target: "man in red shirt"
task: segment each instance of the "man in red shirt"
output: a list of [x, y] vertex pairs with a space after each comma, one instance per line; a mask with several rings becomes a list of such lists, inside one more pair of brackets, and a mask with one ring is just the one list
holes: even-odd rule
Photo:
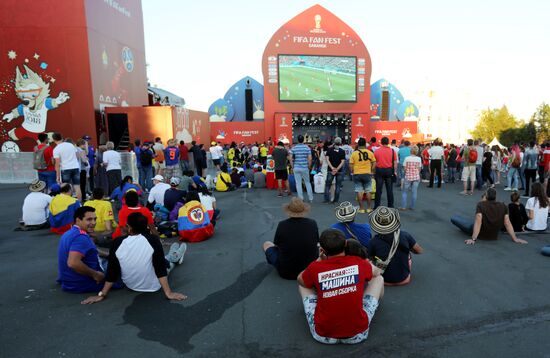
[[179, 165], [180, 163], [180, 168], [182, 173], [185, 171], [189, 170], [189, 155], [188, 153], [189, 151], [187, 146], [183, 140], [180, 140], [179, 144], [180, 158]]
[[345, 256], [346, 238], [340, 230], [328, 229], [322, 233], [319, 241], [321, 246], [319, 259], [311, 263], [297, 278], [307, 320], [313, 338], [321, 343], [330, 344], [342, 343], [347, 344], [359, 343], [367, 339], [369, 330], [369, 323], [372, 319], [384, 292], [384, 282], [379, 269], [371, 265], [369, 261], [356, 256]]
[[43, 156], [45, 165], [44, 169], [37, 169], [38, 174], [38, 178], [46, 183], [48, 190], [52, 185], [56, 184], [56, 174], [55, 167], [53, 161], [53, 147], [49, 143], [48, 135], [45, 133], [40, 133], [38, 136], [39, 143], [34, 149], [35, 154], [41, 150], [41, 154], [37, 154]]
[[386, 187], [388, 207], [393, 208], [394, 201], [393, 190], [393, 183], [395, 180], [395, 171], [398, 161], [398, 157], [393, 149], [389, 145], [389, 138], [384, 136], [381, 140], [381, 145], [374, 153], [376, 161], [375, 178], [376, 182], [375, 209], [380, 205], [383, 192], [383, 186]]

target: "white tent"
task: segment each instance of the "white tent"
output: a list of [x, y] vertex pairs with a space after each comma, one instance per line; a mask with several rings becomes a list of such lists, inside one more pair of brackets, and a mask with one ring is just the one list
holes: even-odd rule
[[507, 148], [501, 144], [497, 139], [496, 136], [488, 145], [489, 147], [493, 147], [495, 145], [501, 148], [502, 149]]

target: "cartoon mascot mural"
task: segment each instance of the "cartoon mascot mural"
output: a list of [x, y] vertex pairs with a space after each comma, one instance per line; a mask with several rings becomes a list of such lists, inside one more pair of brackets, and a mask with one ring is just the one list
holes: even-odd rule
[[[21, 103], [9, 113], [3, 116], [3, 120], [10, 122], [14, 119], [23, 116], [24, 118], [22, 126], [11, 129], [8, 133], [11, 140], [18, 141], [25, 138], [38, 139], [38, 134], [45, 132], [47, 121], [47, 114], [48, 110], [55, 109], [70, 99], [69, 95], [64, 92], [60, 92], [57, 98], [49, 98], [50, 93], [49, 84], [44, 81], [40, 76], [25, 65], [24, 66], [26, 73], [22, 74], [18, 66], [16, 67], [15, 92]], [[6, 151], [7, 147], [9, 141], [4, 143], [1, 151]], [[18, 146], [12, 142], [13, 150], [18, 152]]]

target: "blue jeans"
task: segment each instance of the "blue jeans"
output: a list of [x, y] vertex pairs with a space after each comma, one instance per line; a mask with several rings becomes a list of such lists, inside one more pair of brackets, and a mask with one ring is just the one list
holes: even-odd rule
[[392, 182], [393, 168], [376, 168], [375, 178], [376, 182], [376, 187], [375, 204], [374, 208], [380, 206], [383, 190], [383, 186], [385, 186], [388, 198], [388, 207], [393, 208], [394, 204], [393, 187]]
[[481, 190], [483, 185], [482, 170], [482, 165], [480, 165], [476, 164], [476, 188], [479, 190]]
[[38, 172], [38, 176], [39, 180], [44, 181], [46, 184], [46, 188], [50, 189], [49, 188], [56, 183], [56, 171], [46, 171], [42, 172]]
[[455, 183], [456, 177], [456, 167], [449, 166], [447, 167], [448, 175], [448, 182], [453, 183]]
[[310, 201], [313, 201], [313, 192], [310, 180], [309, 169], [305, 168], [304, 169], [296, 168], [294, 170], [294, 174], [296, 185], [296, 189], [298, 197], [303, 200], [302, 178], [305, 183], [308, 197]]
[[458, 227], [460, 230], [467, 234], [471, 236], [473, 232], [474, 223], [473, 219], [468, 219], [458, 215], [453, 215], [450, 220], [451, 220], [451, 223]]
[[182, 174], [185, 171], [189, 170], [189, 164], [188, 160], [180, 160], [179, 163]]
[[139, 182], [141, 187], [145, 190], [145, 189], [150, 190], [152, 186], [152, 182], [153, 172], [152, 166], [141, 166], [139, 169]]
[[351, 182], [353, 180], [351, 171], [350, 170], [349, 164], [349, 160], [345, 160], [344, 165], [342, 169], [343, 181], [347, 175], [348, 176], [349, 176]]
[[325, 188], [324, 199], [326, 202], [330, 201], [330, 189], [334, 178], [335, 179], [336, 179], [334, 202], [338, 202], [339, 200], [340, 193], [343, 179], [343, 173], [341, 172], [337, 172], [337, 174], [333, 175], [331, 171], [327, 171], [327, 178], [325, 184]]
[[[402, 203], [401, 207], [403, 208], [407, 208], [414, 209], [417, 197], [417, 192], [419, 184], [419, 181], [409, 181], [405, 179], [403, 188], [402, 193]], [[407, 206], [407, 193], [409, 189], [410, 189], [412, 193], [411, 204], [410, 206]]]
[[518, 173], [520, 184], [520, 188], [525, 188], [525, 177], [524, 168], [520, 168], [522, 167], [518, 168]]
[[517, 189], [518, 187], [519, 175], [518, 168], [517, 168], [510, 166], [507, 176], [507, 183], [509, 188], [512, 188], [512, 184], [514, 184], [513, 188]]

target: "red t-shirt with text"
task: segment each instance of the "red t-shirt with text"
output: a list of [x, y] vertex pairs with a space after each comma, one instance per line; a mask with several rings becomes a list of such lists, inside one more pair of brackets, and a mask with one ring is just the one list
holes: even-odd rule
[[363, 308], [363, 300], [365, 283], [372, 278], [372, 265], [367, 261], [355, 256], [336, 256], [320, 261], [316, 261], [310, 264], [303, 273], [302, 277], [306, 287], [310, 288], [315, 287], [317, 294], [317, 304], [314, 317], [316, 333], [323, 337], [340, 338], [351, 337], [367, 330], [369, 326], [368, 316]]
[[119, 222], [117, 227], [112, 235], [113, 240], [122, 235], [120, 228], [126, 226], [128, 217], [130, 214], [138, 212], [144, 215], [147, 219], [148, 224], [150, 225], [154, 224], [154, 220], [152, 215], [150, 211], [145, 207], [130, 208], [124, 204], [122, 208], [119, 212], [118, 216]]

